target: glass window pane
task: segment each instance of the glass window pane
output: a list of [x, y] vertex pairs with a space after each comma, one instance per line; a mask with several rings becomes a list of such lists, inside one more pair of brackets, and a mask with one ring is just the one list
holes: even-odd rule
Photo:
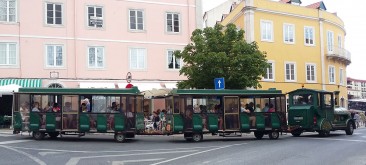
[[6, 64], [7, 62], [6, 57], [7, 55], [6, 56], [7, 52], [6, 54], [7, 50], [7, 45], [5, 44], [0, 44], [0, 64]]
[[89, 48], [89, 67], [94, 67], [95, 65], [95, 48]]
[[62, 53], [63, 55], [62, 46], [57, 46], [56, 49], [56, 66], [62, 66], [63, 64], [63, 60]]
[[50, 66], [54, 66], [54, 46], [47, 46], [47, 56], [48, 60], [46, 61], [48, 61], [48, 65]]
[[16, 64], [16, 44], [9, 44], [9, 64], [14, 65]]

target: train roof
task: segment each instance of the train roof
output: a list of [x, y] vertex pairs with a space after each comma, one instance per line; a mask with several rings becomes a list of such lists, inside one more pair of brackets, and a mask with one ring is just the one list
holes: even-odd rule
[[301, 92], [307, 93], [311, 92], [318, 93], [335, 93], [333, 92], [323, 90], [319, 90], [306, 88], [301, 88], [290, 92], [288, 92], [289, 94], [294, 93], [303, 93]]
[[274, 89], [264, 90], [252, 90], [228, 89], [219, 90], [211, 89], [175, 89], [170, 92], [170, 95], [235, 95], [242, 96], [261, 95], [284, 95], [281, 90], [277, 90], [273, 88]]
[[104, 94], [108, 95], [127, 94], [134, 94], [136, 95], [141, 93], [137, 87], [133, 87], [131, 88], [118, 89], [106, 88], [19, 88], [19, 91], [14, 93], [23, 94]]

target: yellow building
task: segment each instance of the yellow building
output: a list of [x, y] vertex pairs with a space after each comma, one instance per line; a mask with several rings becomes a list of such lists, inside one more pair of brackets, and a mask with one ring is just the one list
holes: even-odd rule
[[334, 13], [327, 12], [324, 3], [320, 2], [306, 6], [301, 6], [301, 0], [283, 0], [279, 1], [261, 0], [243, 0], [242, 2], [233, 5], [229, 14], [224, 14], [221, 24], [225, 26], [229, 23], [233, 23], [245, 30], [245, 38], [248, 42], [257, 41], [260, 50], [267, 52], [267, 59], [271, 66], [267, 69], [267, 73], [262, 79], [261, 84], [263, 89], [274, 88], [280, 89], [285, 93], [303, 86], [307, 88], [331, 91], [340, 90], [340, 95], [339, 102], [341, 106], [346, 106], [347, 100], [347, 91], [346, 68], [351, 62], [350, 54], [344, 47], [344, 41], [346, 33], [343, 21]]

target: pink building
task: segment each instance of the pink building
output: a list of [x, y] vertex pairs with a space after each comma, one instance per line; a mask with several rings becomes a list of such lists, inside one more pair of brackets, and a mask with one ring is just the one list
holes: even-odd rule
[[22, 86], [45, 87], [63, 87], [68, 88], [83, 87], [93, 87], [114, 88], [118, 85], [121, 89], [127, 85], [126, 76], [129, 71], [132, 75], [132, 84], [143, 90], [166, 87], [171, 88], [176, 87], [176, 82], [186, 78], [179, 75], [179, 70], [182, 65], [182, 60], [171, 55], [174, 50], [182, 50], [190, 41], [190, 36], [193, 30], [202, 26], [202, 13], [201, 0], [85, 0], [0, 0], [0, 85], [17, 84]]

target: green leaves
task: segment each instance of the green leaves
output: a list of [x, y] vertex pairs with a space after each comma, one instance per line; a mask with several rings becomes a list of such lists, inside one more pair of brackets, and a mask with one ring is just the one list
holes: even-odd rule
[[183, 59], [185, 65], [180, 69], [180, 75], [187, 76], [188, 80], [184, 80], [178, 83], [178, 88], [214, 89], [214, 78], [224, 77], [226, 89], [243, 89], [247, 87], [260, 87], [259, 81], [266, 72], [266, 68], [268, 68], [265, 52], [259, 51], [256, 43], [247, 43], [244, 39], [244, 31], [236, 28], [235, 24], [228, 24], [227, 26], [217, 25], [214, 27], [209, 27], [202, 30], [198, 29], [193, 32], [191, 38], [191, 43], [186, 46], [183, 51], [177, 51], [173, 54], [179, 58]]

